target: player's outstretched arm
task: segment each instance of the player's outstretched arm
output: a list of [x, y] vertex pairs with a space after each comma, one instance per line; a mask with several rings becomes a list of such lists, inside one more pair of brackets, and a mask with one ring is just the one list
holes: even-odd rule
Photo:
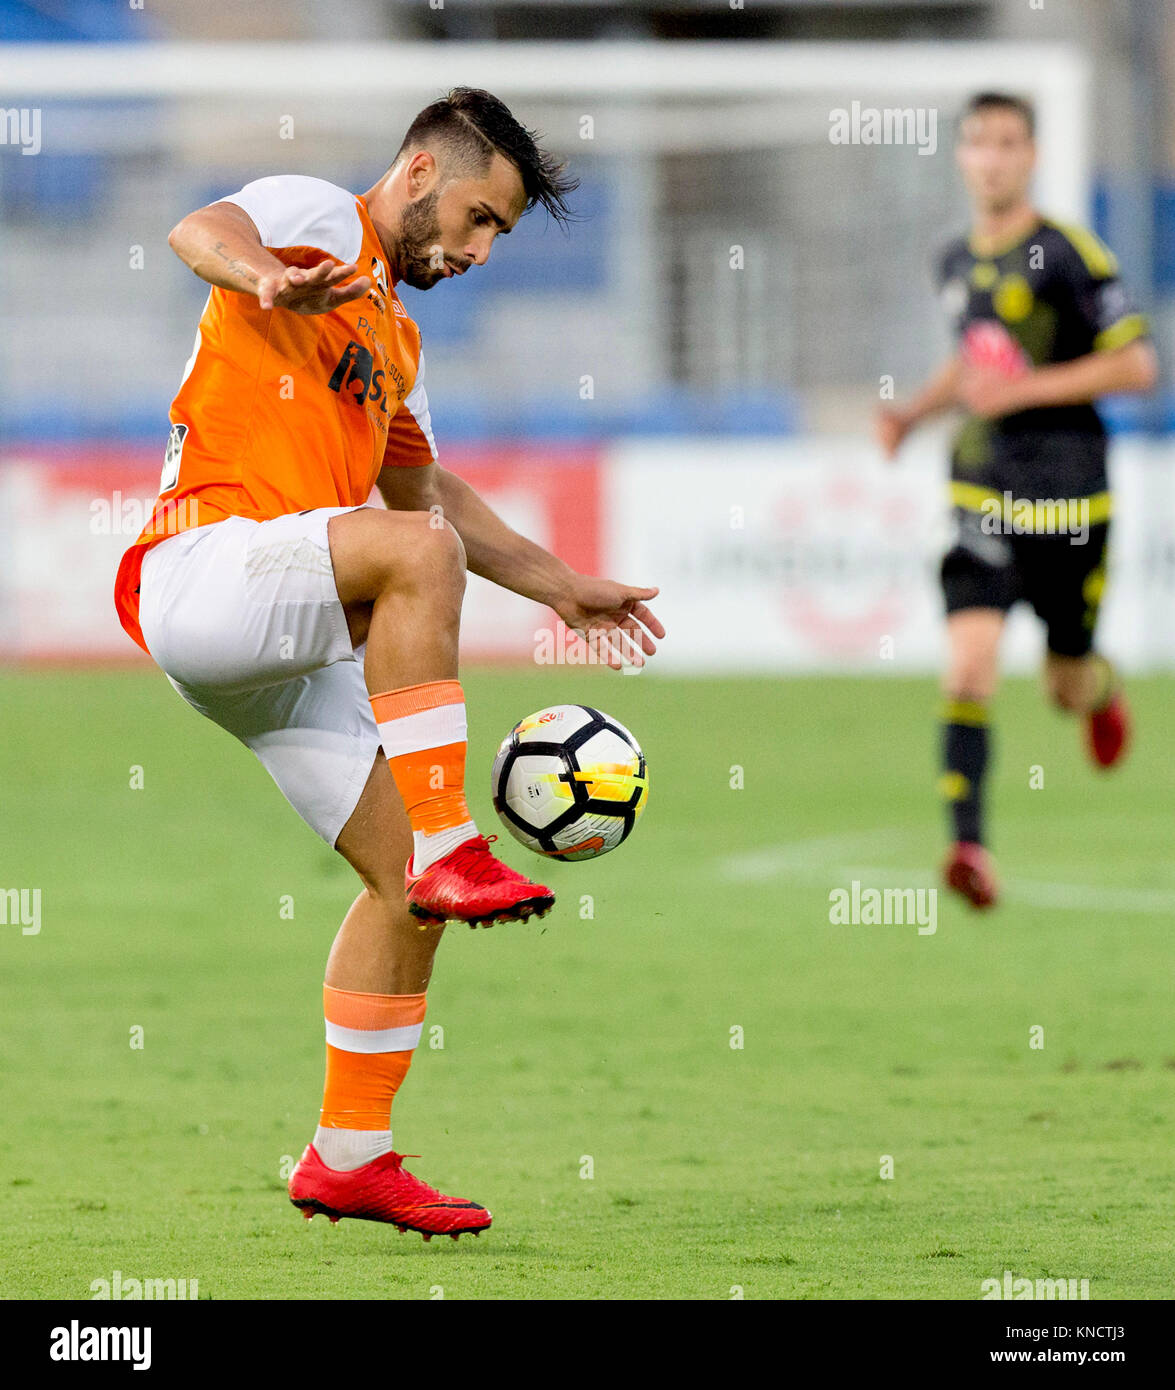
[[657, 650], [653, 638], [665, 637], [665, 629], [646, 604], [660, 591], [579, 574], [555, 555], [511, 529], [466, 482], [434, 463], [422, 468], [385, 468], [379, 478], [379, 488], [389, 508], [407, 510], [428, 510], [435, 506], [463, 540], [469, 571], [549, 607], [613, 667], [619, 669], [623, 660], [639, 666]]
[[1153, 346], [1148, 340], [1136, 340], [1117, 348], [1091, 353], [1067, 362], [1045, 365], [1012, 379], [983, 367], [971, 369], [961, 375], [958, 386], [959, 401], [975, 414], [989, 418], [996, 418], [1030, 408], [1090, 403], [1106, 395], [1121, 393], [1144, 393], [1153, 389], [1158, 381], [1158, 362]]
[[928, 381], [921, 390], [905, 405], [880, 407], [875, 418], [875, 437], [885, 456], [890, 459], [894, 457], [908, 433], [924, 421], [954, 406], [956, 402], [961, 363], [959, 357], [953, 356]]
[[184, 263], [208, 283], [224, 289], [257, 296], [261, 309], [286, 308], [301, 314], [321, 314], [368, 293], [372, 283], [367, 276], [343, 284], [357, 273], [356, 265], [342, 265], [328, 256], [311, 268], [287, 266], [263, 246], [253, 220], [236, 203], [220, 202], [201, 208], [181, 220], [169, 234], [168, 243]]

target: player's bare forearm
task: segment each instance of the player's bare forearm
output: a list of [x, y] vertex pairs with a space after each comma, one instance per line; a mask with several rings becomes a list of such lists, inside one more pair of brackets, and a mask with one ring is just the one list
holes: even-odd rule
[[1106, 395], [1124, 393], [1144, 393], [1153, 389], [1158, 379], [1157, 357], [1151, 344], [1146, 341], [1137, 341], [1112, 350], [1092, 353], [1069, 362], [1039, 367], [1018, 382], [1022, 392], [1023, 408], [1058, 406], [1092, 402]]
[[554, 606], [570, 591], [575, 576], [570, 567], [549, 552], [511, 529], [468, 483], [434, 463], [421, 468], [384, 467], [376, 484], [390, 510], [437, 510], [437, 514], [453, 525], [465, 547], [468, 570], [535, 601]]
[[957, 356], [948, 360], [909, 401], [900, 406], [884, 407], [878, 412], [875, 427], [877, 439], [884, 453], [890, 457], [894, 456], [907, 434], [924, 421], [954, 406], [961, 363]]
[[905, 405], [899, 408], [899, 412], [904, 418], [908, 428], [912, 428], [926, 420], [954, 406], [957, 381], [961, 365], [959, 357], [951, 357]]
[[218, 203], [197, 210], [180, 221], [169, 235], [168, 243], [182, 261], [201, 279], [220, 288], [256, 295], [263, 275], [281, 274], [285, 269], [283, 263], [262, 246], [253, 222], [243, 210], [230, 203]]
[[625, 662], [640, 665], [657, 650], [653, 639], [665, 636], [665, 629], [646, 604], [660, 591], [581, 574], [549, 552], [508, 527], [469, 484], [434, 463], [419, 468], [384, 467], [377, 483], [387, 505], [394, 510], [430, 510], [435, 507], [462, 538], [469, 570], [505, 588], [552, 608], [567, 627], [585, 637], [590, 648], [618, 670]]
[[470, 571], [516, 593], [557, 609], [573, 587], [575, 572], [560, 559], [512, 529], [498, 516], [468, 483], [445, 469], [437, 467], [434, 485], [435, 500], [464, 543]]
[[369, 276], [356, 277], [357, 266], [340, 264], [326, 255], [316, 266], [289, 266], [262, 246], [256, 226], [247, 213], [231, 202], [216, 203], [187, 215], [169, 234], [169, 246], [201, 279], [220, 288], [256, 296], [262, 310], [284, 308], [307, 315], [326, 313], [368, 292], [372, 285]]
[[986, 366], [972, 368], [961, 374], [958, 389], [960, 403], [974, 414], [993, 419], [1030, 409], [1090, 403], [1106, 395], [1125, 392], [1144, 392], [1152, 389], [1158, 378], [1157, 358], [1149, 342], [1140, 340], [1109, 351], [1091, 353], [1068, 362], [1045, 365], [1013, 378]]

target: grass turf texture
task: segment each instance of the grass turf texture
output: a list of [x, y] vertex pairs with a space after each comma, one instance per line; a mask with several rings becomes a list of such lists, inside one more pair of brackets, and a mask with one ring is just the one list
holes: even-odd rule
[[[1132, 682], [1139, 734], [1130, 763], [1109, 778], [1084, 765], [1076, 727], [1043, 706], [1031, 682], [1009, 681], [997, 701], [992, 841], [1010, 892], [1005, 906], [983, 917], [942, 897], [933, 936], [909, 926], [829, 925], [829, 891], [850, 881], [926, 884], [942, 850], [933, 683], [926, 680], [689, 680], [566, 669], [521, 673], [470, 672], [471, 804], [483, 830], [495, 829], [487, 773], [498, 740], [520, 716], [556, 700], [593, 702], [627, 723], [644, 743], [652, 774], [649, 809], [628, 843], [603, 861], [547, 869], [560, 900], [545, 922], [476, 932], [453, 925], [440, 949], [423, 1043], [394, 1113], [397, 1148], [424, 1155], [407, 1166], [444, 1190], [485, 1202], [496, 1223], [479, 1241], [421, 1240], [369, 1222], [305, 1223], [285, 1198], [282, 1167], [313, 1135], [322, 1078], [320, 988], [326, 951], [353, 892], [351, 873], [304, 828], [248, 753], [185, 707], [153, 672], [2, 675], [3, 885], [42, 888], [41, 934], [0, 926], [4, 1123], [0, 1130], [0, 1296], [88, 1297], [95, 1278], [198, 1278], [201, 1297], [233, 1298], [454, 1298], [730, 1298], [976, 1298], [988, 1276], [1089, 1278], [1091, 1298], [1170, 1296], [1171, 1059], [1169, 962], [1175, 879], [1170, 853], [1175, 756], [1169, 679]], [[502, 833], [499, 847], [520, 869], [540, 866]], [[1044, 765], [1045, 788], [1029, 789], [1030, 765]], [[1044, 1050], [1029, 1049], [1031, 1026], [1044, 1027]], [[594, 918], [581, 918], [580, 894], [594, 896]]]

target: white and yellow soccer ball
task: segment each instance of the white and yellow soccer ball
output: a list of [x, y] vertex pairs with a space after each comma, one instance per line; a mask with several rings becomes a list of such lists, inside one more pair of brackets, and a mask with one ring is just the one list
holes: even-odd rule
[[630, 834], [647, 801], [648, 779], [645, 756], [632, 734], [618, 721], [591, 707], [580, 705], [553, 705], [521, 720], [501, 743], [492, 769], [493, 804], [508, 831], [523, 845], [547, 858], [575, 861], [598, 857], [617, 847]]

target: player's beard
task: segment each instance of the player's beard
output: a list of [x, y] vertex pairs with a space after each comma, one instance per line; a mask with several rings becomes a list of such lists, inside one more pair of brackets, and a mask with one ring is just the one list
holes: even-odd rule
[[[406, 205], [402, 211], [399, 232], [402, 279], [414, 288], [425, 290], [436, 284], [444, 275], [444, 257], [441, 245], [441, 229], [437, 213], [438, 193], [434, 190], [423, 197]], [[438, 257], [441, 265], [435, 264]]]
[[982, 211], [988, 215], [1004, 215], [1029, 202], [1031, 196], [1029, 181], [1018, 179], [1002, 179], [995, 181], [994, 187], [981, 188], [977, 199]]
[[1017, 208], [1024, 199], [1024, 192], [1018, 188], [1010, 190], [1002, 189], [988, 195], [984, 200], [984, 211], [989, 215], [1003, 215]]

